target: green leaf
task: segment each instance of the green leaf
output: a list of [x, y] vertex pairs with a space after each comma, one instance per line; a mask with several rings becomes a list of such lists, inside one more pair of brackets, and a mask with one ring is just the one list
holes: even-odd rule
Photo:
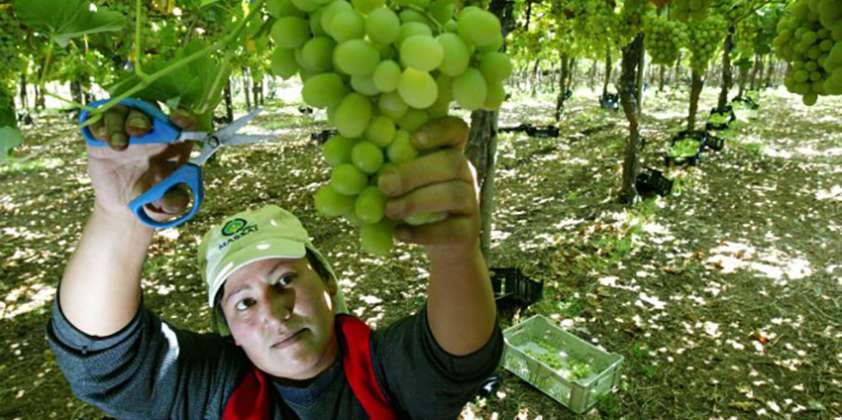
[[60, 47], [66, 47], [71, 39], [87, 34], [116, 31], [123, 30], [125, 23], [125, 18], [121, 13], [99, 9], [101, 10], [92, 11], [89, 2], [84, 0], [15, 0], [15, 8], [18, 18], [27, 25], [34, 29], [45, 30]]
[[217, 2], [219, 0], [202, 0], [200, 6], [200, 7], [204, 7], [213, 3]]
[[23, 143], [23, 137], [21, 133], [18, 129], [11, 127], [2, 127], [0, 130], [0, 162], [5, 161], [8, 156], [11, 149]]

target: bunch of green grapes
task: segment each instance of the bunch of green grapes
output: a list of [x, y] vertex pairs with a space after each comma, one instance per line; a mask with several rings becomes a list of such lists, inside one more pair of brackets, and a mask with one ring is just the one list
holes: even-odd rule
[[701, 21], [706, 19], [708, 15], [708, 10], [713, 2], [712, 0], [674, 0], [671, 4], [671, 13], [677, 18], [684, 21], [691, 20]]
[[711, 17], [701, 21], [694, 21], [687, 23], [688, 41], [688, 47], [691, 53], [690, 63], [692, 69], [703, 73], [717, 50], [724, 40], [724, 23], [721, 18]]
[[837, 0], [799, 0], [788, 8], [778, 27], [778, 35], [772, 44], [778, 56], [788, 62], [789, 66], [785, 81], [785, 85], [789, 91], [801, 95], [804, 104], [810, 106], [815, 104], [819, 95], [842, 95], [842, 3]]
[[[492, 14], [477, 7], [467, 7], [454, 16], [455, 0], [399, 0], [390, 8], [381, 0], [270, 0], [267, 7], [276, 20], [270, 34], [275, 43], [271, 63], [272, 73], [285, 78], [298, 74], [303, 81], [302, 96], [305, 103], [313, 107], [326, 109], [329, 121], [339, 132], [324, 144], [323, 154], [332, 169], [330, 182], [315, 193], [315, 206], [319, 212], [329, 217], [343, 216], [360, 228], [362, 247], [371, 254], [387, 254], [392, 247], [394, 223], [383, 216], [387, 197], [378, 188], [378, 177], [390, 168], [415, 159], [420, 154], [410, 142], [411, 134], [429, 120], [447, 115], [451, 101], [468, 110], [496, 110], [506, 97], [503, 82], [513, 71], [509, 56], [498, 51], [503, 43], [500, 21]], [[445, 215], [424, 214], [405, 220], [409, 224], [433, 223]]]
[[653, 64], [671, 65], [677, 60], [682, 47], [687, 44], [688, 40], [684, 25], [679, 22], [656, 16], [648, 16], [644, 23], [645, 42], [647, 47], [647, 51], [651, 55]]

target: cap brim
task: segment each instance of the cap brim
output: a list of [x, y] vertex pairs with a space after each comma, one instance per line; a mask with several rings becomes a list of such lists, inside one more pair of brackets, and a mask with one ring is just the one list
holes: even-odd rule
[[209, 295], [209, 305], [213, 307], [215, 297], [227, 278], [244, 266], [257, 261], [272, 258], [281, 258], [298, 259], [306, 256], [306, 252], [305, 245], [299, 241], [280, 238], [266, 238], [251, 244], [244, 248], [231, 253], [224, 258], [217, 266], [211, 276], [213, 280], [210, 284]]

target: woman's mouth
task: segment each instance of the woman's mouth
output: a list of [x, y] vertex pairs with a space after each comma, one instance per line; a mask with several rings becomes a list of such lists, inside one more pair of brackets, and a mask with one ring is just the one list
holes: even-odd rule
[[287, 338], [280, 341], [274, 343], [271, 347], [273, 349], [281, 349], [289, 346], [299, 341], [303, 335], [306, 329], [302, 329], [297, 332], [291, 336]]

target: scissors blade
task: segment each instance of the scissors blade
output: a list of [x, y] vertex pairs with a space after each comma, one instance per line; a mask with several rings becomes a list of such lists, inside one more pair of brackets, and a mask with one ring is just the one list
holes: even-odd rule
[[232, 145], [244, 145], [258, 143], [274, 138], [276, 136], [270, 135], [237, 135], [223, 140], [223, 145], [227, 146]]
[[246, 115], [237, 119], [230, 124], [217, 131], [215, 134], [221, 138], [229, 138], [234, 136], [238, 131], [244, 127], [262, 111], [262, 109], [258, 108]]
[[204, 141], [208, 136], [208, 132], [202, 132], [182, 131], [177, 141], [181, 142], [184, 141]]

